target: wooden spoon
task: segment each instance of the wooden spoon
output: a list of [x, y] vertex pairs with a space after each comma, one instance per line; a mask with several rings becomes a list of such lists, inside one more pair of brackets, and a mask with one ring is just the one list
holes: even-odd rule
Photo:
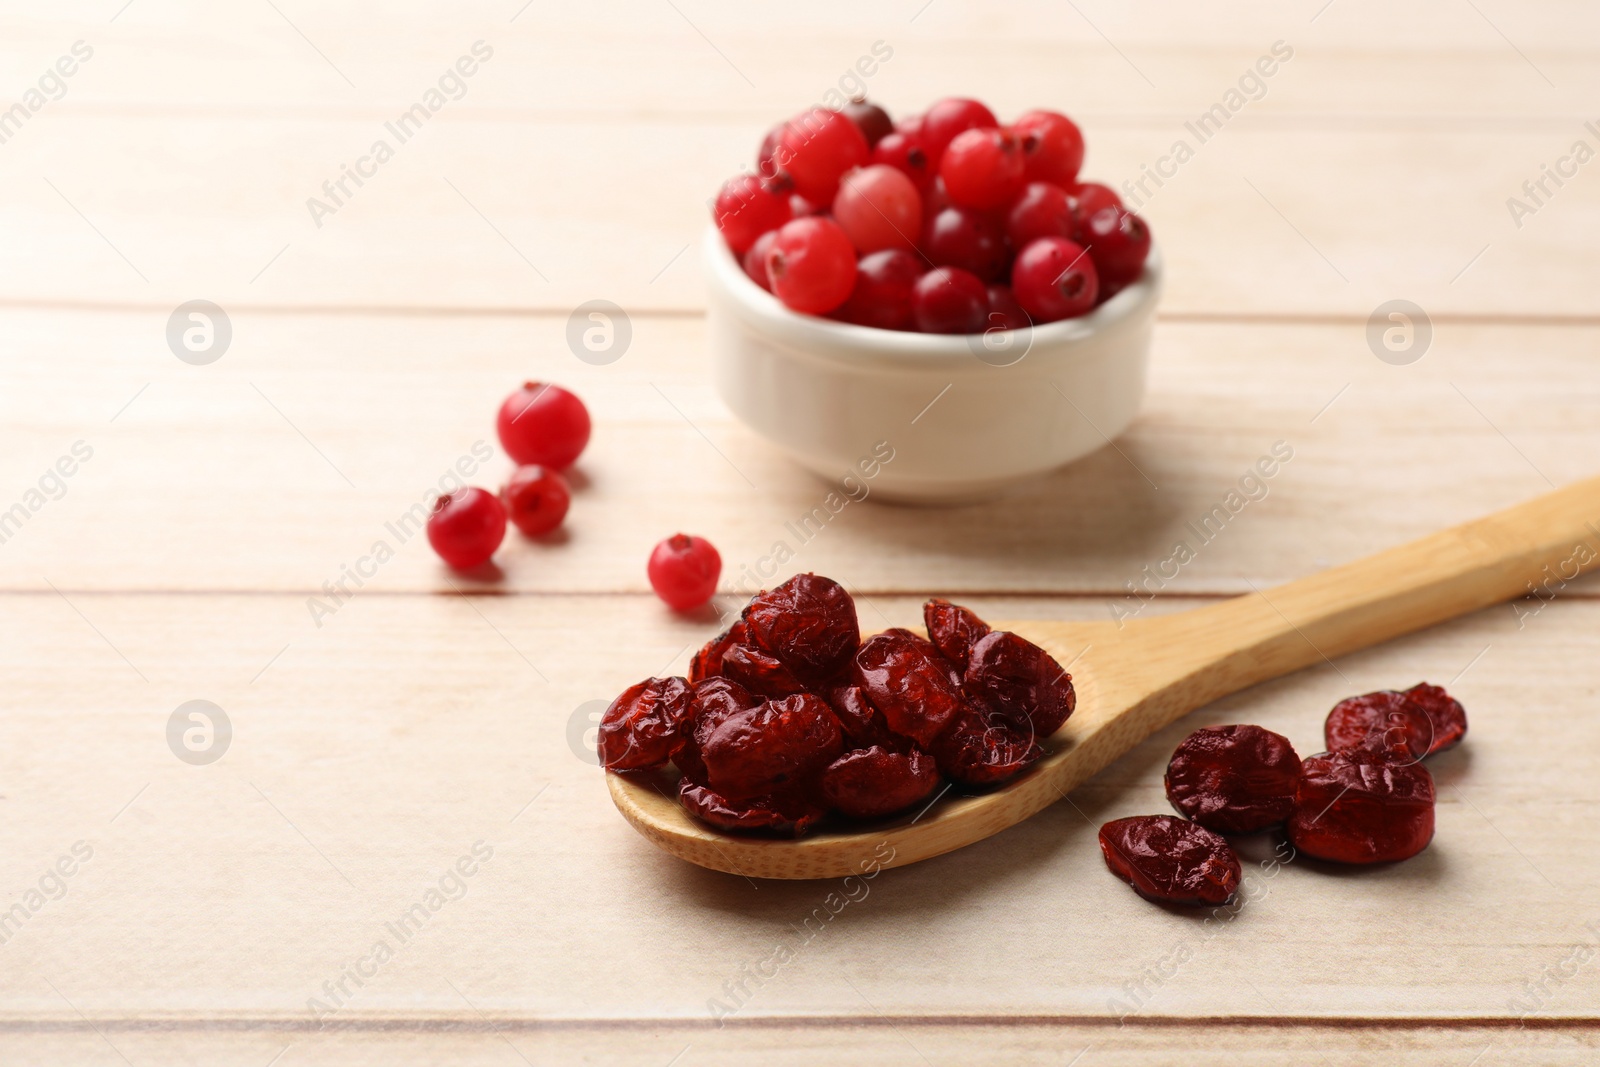
[[748, 877], [787, 879], [836, 878], [928, 859], [996, 834], [1057, 801], [1160, 728], [1209, 702], [1259, 683], [1532, 591], [1547, 597], [1600, 558], [1600, 478], [1592, 478], [1492, 515], [1303, 579], [1182, 613], [1118, 622], [994, 622], [1042, 646], [1071, 670], [1078, 695], [1077, 711], [1045, 745], [1046, 756], [1022, 777], [987, 795], [939, 800], [927, 811], [850, 832], [823, 832], [791, 841], [737, 837], [704, 828], [683, 812], [674, 791], [658, 780], [607, 774], [612, 798], [625, 818], [654, 845], [695, 864]]

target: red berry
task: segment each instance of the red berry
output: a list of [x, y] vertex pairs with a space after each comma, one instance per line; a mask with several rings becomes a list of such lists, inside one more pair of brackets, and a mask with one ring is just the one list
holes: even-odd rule
[[912, 291], [912, 313], [917, 329], [925, 333], [948, 334], [966, 334], [983, 332], [988, 306], [986, 287], [976, 275], [958, 268], [940, 266], [923, 275], [915, 284]]
[[866, 255], [859, 262], [855, 286], [848, 300], [834, 312], [835, 317], [847, 322], [884, 329], [913, 330], [912, 289], [925, 270], [925, 264], [915, 253], [897, 249], [891, 249]]
[[967, 130], [980, 127], [998, 127], [999, 123], [988, 108], [975, 100], [960, 98], [946, 98], [934, 104], [922, 117], [920, 130], [924, 149], [936, 169], [947, 147], [958, 135]]
[[981, 701], [988, 707], [1005, 714], [1016, 724], [1030, 724], [1032, 738], [1043, 739], [1053, 735], [1072, 714], [1076, 705], [1076, 696], [1071, 677], [1049, 653], [1018, 635], [1007, 631], [991, 631], [972, 645], [962, 681], [962, 689], [968, 696]]
[[1006, 232], [1013, 248], [1021, 249], [1039, 237], [1050, 236], [1073, 238], [1077, 223], [1072, 199], [1062, 187], [1047, 182], [1031, 181], [1009, 209], [1006, 220]]
[[875, 146], [881, 139], [893, 131], [894, 124], [886, 110], [863, 99], [854, 99], [843, 108], [843, 113], [860, 129], [869, 147]]
[[780, 147], [784, 124], [780, 123], [770, 129], [764, 136], [756, 154], [757, 170], [761, 177], [770, 180], [778, 178], [782, 171], [776, 159]]
[[625, 690], [607, 709], [602, 717], [598, 733], [598, 749], [602, 765], [610, 770], [637, 770], [661, 766], [682, 748], [692, 727], [692, 692], [682, 677], [648, 679]]
[[1089, 217], [1108, 207], [1120, 208], [1123, 206], [1119, 196], [1109, 187], [1099, 183], [1080, 183], [1068, 189], [1079, 230]]
[[941, 771], [948, 777], [965, 786], [978, 788], [996, 785], [1017, 775], [1042, 758], [1044, 749], [1034, 740], [1031, 729], [1020, 727], [1009, 715], [966, 701], [951, 725], [933, 742], [931, 750]]
[[521, 466], [534, 464], [559, 470], [570, 466], [581, 454], [588, 442], [591, 430], [590, 417], [582, 401], [569, 391], [559, 386], [533, 382], [527, 382], [503, 402], [497, 417], [497, 433], [502, 446], [513, 461]]
[[894, 629], [878, 634], [860, 646], [852, 664], [853, 680], [895, 733], [927, 747], [968, 705], [960, 690], [958, 678], [930, 642], [906, 630]]
[[901, 753], [878, 745], [844, 753], [827, 768], [821, 779], [821, 792], [825, 800], [846, 817], [858, 819], [880, 818], [911, 807], [927, 799], [940, 784], [935, 760], [917, 747]]
[[1321, 859], [1354, 864], [1369, 864], [1403, 860], [1422, 851], [1432, 839], [1435, 827], [1435, 785], [1429, 772], [1419, 763], [1392, 763], [1390, 753], [1367, 749], [1315, 755], [1304, 759], [1288, 829], [1289, 842], [1298, 850]]
[[813, 203], [827, 204], [832, 202], [841, 175], [867, 162], [869, 151], [866, 139], [854, 122], [839, 112], [815, 107], [786, 123], [775, 159], [780, 168], [790, 175], [798, 192]]
[[729, 715], [708, 736], [700, 751], [711, 788], [728, 799], [739, 801], [779, 792], [815, 787], [817, 777], [843, 750], [843, 735], [837, 720], [825, 701], [811, 693], [798, 693]]
[[435, 552], [452, 568], [463, 571], [470, 570], [488, 561], [504, 539], [506, 527], [506, 511], [498, 498], [481, 488], [470, 487], [439, 497], [427, 522], [428, 539]]
[[1223, 838], [1201, 826], [1170, 816], [1142, 816], [1109, 821], [1099, 830], [1099, 841], [1107, 867], [1144, 898], [1160, 903], [1195, 905], [1221, 905], [1230, 900], [1242, 881], [1242, 869], [1236, 854]]
[[839, 190], [833, 202], [833, 217], [862, 255], [888, 249], [908, 249], [913, 247], [921, 229], [922, 215], [921, 197], [911, 179], [890, 165], [877, 164], [848, 173], [841, 178]]
[[1441, 687], [1422, 682], [1404, 692], [1406, 697], [1426, 714], [1430, 724], [1432, 738], [1426, 754], [1431, 755], [1453, 746], [1463, 738], [1467, 730], [1467, 721], [1464, 708]]
[[1087, 252], [1075, 242], [1059, 237], [1044, 237], [1036, 240], [1023, 249], [1014, 262], [1012, 272], [1013, 291], [1019, 303], [1035, 323], [1045, 323], [1084, 314], [1093, 308], [1099, 288], [1095, 264]]
[[923, 606], [924, 623], [930, 639], [944, 657], [960, 668], [965, 669], [972, 646], [992, 631], [990, 627], [969, 609], [940, 598], [930, 598]]
[[1081, 233], [1082, 241], [1095, 265], [1100, 284], [1102, 297], [1109, 297], [1139, 278], [1149, 251], [1151, 239], [1148, 227], [1138, 215], [1116, 208], [1106, 208], [1087, 218]]
[[699, 785], [686, 776], [679, 783], [680, 800], [686, 811], [705, 824], [723, 831], [781, 837], [800, 837], [826, 815], [826, 810], [819, 804], [790, 795], [757, 797], [742, 801], [735, 801], [722, 796], [707, 786]]
[[788, 194], [775, 191], [755, 175], [740, 175], [729, 180], [722, 186], [713, 208], [714, 220], [735, 255], [742, 255], [764, 233], [780, 227], [793, 216]]
[[934, 265], [956, 267], [973, 274], [985, 281], [997, 280], [1005, 270], [1006, 248], [1002, 232], [995, 223], [976, 211], [954, 206], [945, 208], [928, 219], [922, 231], [920, 248]]
[[565, 480], [557, 473], [536, 465], [517, 467], [501, 489], [501, 500], [510, 520], [524, 535], [535, 537], [548, 533], [560, 526], [569, 508], [570, 492]]
[[771, 292], [771, 287], [766, 268], [766, 260], [778, 231], [774, 230], [761, 234], [742, 257], [741, 265], [746, 274], [764, 290]]
[[990, 212], [1009, 204], [1022, 189], [1024, 182], [1024, 164], [1020, 140], [1009, 130], [985, 127], [967, 130], [957, 135], [949, 144], [941, 160], [939, 172], [951, 200], [958, 205]]
[[1339, 701], [1328, 714], [1324, 725], [1325, 743], [1329, 751], [1346, 751], [1374, 744], [1385, 747], [1403, 746], [1414, 760], [1427, 755], [1432, 739], [1432, 728], [1427, 715], [1402, 693], [1393, 691], [1378, 691]]
[[842, 305], [853, 290], [857, 271], [855, 249], [846, 233], [831, 219], [818, 215], [790, 221], [779, 230], [767, 256], [767, 272], [774, 294], [788, 307], [796, 311], [822, 315]]
[[1292, 813], [1301, 762], [1287, 738], [1254, 725], [1233, 725], [1202, 728], [1189, 735], [1175, 750], [1165, 774], [1166, 795], [1177, 811], [1208, 829], [1222, 833], [1254, 833], [1282, 824]]
[[676, 611], [688, 611], [706, 603], [714, 595], [721, 567], [720, 555], [705, 538], [678, 533], [655, 545], [648, 562], [647, 571], [652, 588], [661, 599]]
[[932, 186], [937, 174], [917, 135], [896, 130], [882, 138], [874, 147], [871, 158], [873, 163], [891, 166], [907, 175], [921, 192], [925, 192]]
[[810, 573], [798, 574], [773, 589], [761, 592], [749, 604], [743, 614], [753, 643], [770, 652], [803, 679], [818, 683], [835, 677], [845, 670], [860, 643], [860, 632], [853, 598], [841, 585], [828, 578]]
[[1003, 285], [991, 285], [987, 287], [988, 311], [986, 318], [985, 332], [996, 330], [1015, 330], [1031, 327], [1032, 321], [1018, 302], [1011, 287]]
[[1020, 135], [1029, 181], [1046, 181], [1069, 188], [1075, 181], [1084, 157], [1084, 141], [1080, 129], [1066, 116], [1050, 111], [1036, 110], [1025, 113], [1013, 123], [1012, 128]]

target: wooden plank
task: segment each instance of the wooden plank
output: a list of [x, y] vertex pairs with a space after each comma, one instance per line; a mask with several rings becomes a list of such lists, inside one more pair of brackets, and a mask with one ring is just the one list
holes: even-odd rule
[[[0, 752], [8, 818], [0, 823], [8, 907], [80, 840], [94, 853], [4, 944], [0, 1018], [19, 1021], [184, 1017], [304, 1026], [320, 988], [387, 937], [394, 957], [350, 997], [338, 1018], [473, 1017], [451, 983], [492, 1019], [672, 1018], [702, 1026], [730, 996], [750, 1015], [1140, 1015], [1424, 1018], [1515, 1017], [1525, 980], [1546, 984], [1539, 1019], [1592, 1015], [1593, 968], [1557, 982], [1548, 977], [1597, 920], [1587, 896], [1600, 860], [1569, 842], [1600, 814], [1586, 781], [1600, 727], [1590, 713], [1600, 604], [1558, 600], [1520, 631], [1510, 612], [1488, 612], [1243, 693], [1163, 730], [1073, 796], [1009, 832], [937, 860], [882, 873], [808, 937], [804, 923], [838, 886], [747, 882], [681, 864], [648, 846], [611, 809], [600, 774], [571, 743], [589, 708], [641, 674], [672, 669], [715, 624], [672, 619], [647, 597], [358, 597], [316, 636], [303, 636], [297, 596], [8, 595], [0, 606], [0, 665], [8, 680], [7, 734], [22, 741]], [[1273, 870], [1271, 841], [1242, 842], [1254, 899], [1209, 923], [1147, 906], [1102, 869], [1093, 828], [1110, 817], [1166, 810], [1159, 781], [1168, 753], [1189, 729], [1212, 722], [1255, 721], [1315, 750], [1325, 709], [1343, 695], [1423, 679], [1450, 683], [1473, 717], [1467, 743], [1431, 763], [1440, 786], [1438, 840], [1419, 860], [1355, 873], [1299, 860]], [[164, 733], [174, 708], [191, 699], [213, 700], [232, 719], [232, 744], [218, 763], [193, 767], [173, 757]], [[495, 853], [405, 942], [387, 928], [481, 840]], [[1100, 609], [1092, 601], [976, 599], [988, 616], [1088, 617]], [[792, 939], [795, 957], [744, 996], [723, 987]], [[862, 611], [875, 623], [913, 621], [917, 600], [874, 596]]]
[[[566, 382], [586, 398], [598, 422], [563, 541], [533, 545], [513, 535], [499, 556], [505, 591], [647, 591], [642, 564], [654, 542], [680, 528], [709, 535], [724, 554], [725, 591], [754, 590], [777, 572], [779, 556], [869, 591], [1045, 591], [1092, 593], [1134, 610], [1127, 593], [1186, 540], [1197, 558], [1149, 586], [1148, 592], [1236, 593], [1309, 573], [1495, 510], [1595, 471], [1589, 449], [1593, 328], [1440, 327], [1423, 360], [1400, 368], [1375, 359], [1357, 327], [1166, 323], [1158, 327], [1145, 412], [1117, 446], [988, 505], [933, 511], [851, 503], [817, 532], [799, 526], [829, 491], [729, 418], [708, 384], [700, 320], [637, 316], [631, 350], [608, 367], [582, 364], [565, 347], [563, 318], [235, 315], [233, 349], [209, 367], [183, 365], [164, 347], [162, 315], [8, 311], [0, 318], [8, 348], [27, 356], [6, 366], [0, 398], [0, 511], [11, 508], [80, 439], [95, 453], [21, 528], [5, 528], [0, 579], [8, 589], [271, 590], [318, 593], [384, 541], [395, 555], [364, 582], [371, 592], [450, 590], [449, 577], [421, 540], [395, 524], [464, 458], [475, 482], [495, 487], [507, 466], [499, 456], [478, 466], [471, 448], [494, 448], [493, 408], [525, 376]], [[1220, 533], [1199, 538], [1198, 525], [1281, 439], [1295, 454]], [[914, 448], [917, 433], [940, 433], [937, 406], [913, 426], [914, 411], [886, 416], [885, 438]]]

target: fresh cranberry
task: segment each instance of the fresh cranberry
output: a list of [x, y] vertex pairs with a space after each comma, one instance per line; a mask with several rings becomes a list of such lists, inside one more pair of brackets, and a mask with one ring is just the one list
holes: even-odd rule
[[872, 155], [872, 163], [891, 166], [907, 175], [920, 192], [926, 192], [933, 184], [936, 174], [925, 150], [915, 135], [897, 130], [887, 135], [875, 145]]
[[771, 292], [771, 287], [766, 268], [766, 261], [773, 243], [776, 239], [777, 231], [773, 230], [761, 235], [743, 255], [741, 265], [747, 276], [764, 290]]
[[786, 123], [774, 160], [793, 180], [796, 191], [817, 205], [832, 203], [841, 175], [867, 162], [869, 151], [866, 139], [854, 122], [840, 112], [815, 107]]
[[497, 433], [502, 446], [513, 461], [520, 465], [538, 465], [559, 470], [567, 468], [579, 457], [589, 440], [591, 429], [590, 417], [584, 404], [576, 395], [559, 386], [528, 381], [504, 401], [497, 415]]
[[715, 202], [713, 213], [716, 224], [735, 255], [742, 255], [762, 234], [780, 227], [791, 218], [792, 210], [787, 193], [775, 192], [761, 179], [753, 175], [739, 175], [724, 183]]
[[850, 297], [835, 313], [835, 317], [847, 322], [884, 329], [909, 330], [915, 327], [912, 312], [912, 291], [915, 283], [924, 273], [926, 264], [914, 253], [897, 249], [891, 249], [866, 255], [859, 261], [856, 282]]
[[1242, 869], [1238, 857], [1224, 839], [1201, 826], [1170, 816], [1140, 816], [1109, 821], [1099, 830], [1099, 842], [1107, 867], [1140, 895], [1155, 902], [1188, 905], [1222, 905], [1232, 898], [1242, 880]]
[[1028, 111], [1015, 121], [1012, 127], [1021, 137], [1028, 181], [1044, 181], [1069, 188], [1075, 181], [1084, 157], [1084, 139], [1077, 125], [1064, 115], [1044, 110]]
[[975, 274], [953, 267], [938, 267], [921, 276], [912, 288], [911, 304], [914, 322], [920, 332], [942, 334], [966, 334], [983, 332], [988, 308], [987, 292], [983, 283]]
[[602, 764], [607, 770], [639, 770], [661, 766], [681, 749], [692, 726], [692, 693], [684, 678], [650, 678], [629, 688], [608, 707], [602, 717], [598, 733], [598, 749]]
[[912, 180], [891, 165], [875, 164], [846, 174], [841, 178], [839, 190], [833, 202], [833, 217], [862, 255], [889, 249], [908, 249], [914, 246], [922, 221], [921, 197]]
[[948, 145], [960, 134], [970, 129], [982, 127], [998, 127], [999, 123], [992, 112], [980, 102], [963, 98], [946, 98], [932, 105], [921, 119], [921, 133], [924, 148], [936, 169]]
[[1435, 829], [1435, 785], [1429, 772], [1419, 763], [1395, 763], [1389, 753], [1363, 748], [1312, 756], [1304, 759], [1288, 829], [1289, 842], [1298, 850], [1321, 859], [1354, 864], [1371, 864], [1402, 860], [1421, 852], [1431, 840]]
[[1044, 237], [1034, 241], [1019, 253], [1012, 267], [1012, 286], [1018, 301], [1035, 323], [1045, 323], [1084, 314], [1093, 308], [1098, 294], [1098, 281], [1095, 264], [1087, 252], [1075, 242], [1059, 237]]
[[767, 272], [774, 293], [787, 307], [800, 312], [820, 315], [834, 310], [848, 298], [854, 286], [857, 271], [855, 249], [846, 233], [831, 219], [819, 215], [792, 220], [780, 229], [768, 253]]
[[647, 572], [652, 587], [660, 598], [676, 611], [688, 611], [709, 601], [715, 591], [721, 567], [720, 555], [711, 543], [703, 538], [679, 533], [662, 541], [655, 546], [648, 561]]
[[798, 194], [793, 194], [790, 199], [793, 218], [800, 218], [817, 215], [821, 213], [820, 209], [810, 201]]
[[958, 205], [982, 211], [993, 211], [1010, 203], [1022, 189], [1024, 182], [1024, 164], [1020, 140], [1009, 130], [985, 127], [969, 129], [957, 135], [949, 144], [941, 160], [939, 172], [951, 200]]
[[958, 268], [976, 275], [983, 281], [996, 281], [1005, 270], [1006, 248], [1002, 232], [991, 220], [978, 212], [952, 205], [929, 217], [923, 228], [920, 244], [922, 250], [933, 264]]
[[517, 467], [501, 489], [501, 499], [510, 520], [524, 535], [535, 537], [551, 532], [562, 523], [570, 505], [570, 491], [564, 479], [557, 472], [535, 465]]
[[1149, 229], [1138, 215], [1120, 209], [1105, 208], [1086, 219], [1080, 235], [1095, 265], [1103, 297], [1109, 297], [1136, 280], [1141, 275], [1151, 242]]
[[1062, 187], [1048, 182], [1030, 181], [1007, 213], [1006, 232], [1013, 248], [1021, 249], [1039, 237], [1056, 236], [1073, 239], [1077, 224], [1072, 200]]
[[1165, 788], [1168, 799], [1182, 815], [1211, 830], [1222, 833], [1255, 833], [1284, 823], [1291, 814], [1302, 763], [1287, 738], [1253, 725], [1231, 725], [1202, 728], [1190, 734], [1175, 750], [1165, 774]]
[[1082, 232], [1082, 227], [1089, 217], [1109, 207], [1122, 208], [1123, 204], [1117, 193], [1109, 187], [1099, 183], [1081, 183], [1067, 189], [1072, 202], [1078, 233]]
[[821, 779], [822, 797], [847, 818], [864, 819], [881, 818], [906, 809], [927, 799], [938, 786], [939, 776], [934, 759], [925, 752], [914, 747], [904, 752], [873, 746], [844, 753], [827, 768]]
[[503, 541], [506, 528], [506, 512], [500, 500], [482, 488], [469, 487], [438, 498], [426, 526], [429, 542], [437, 554], [452, 568], [463, 571], [470, 570], [488, 561]]
[[[777, 158], [781, 145], [785, 124], [780, 123], [768, 130], [759, 146], [756, 159], [758, 173], [762, 178], [770, 180], [777, 179], [783, 172]], [[783, 180], [788, 181], [787, 176]]]
[[1018, 302], [1011, 287], [1004, 285], [991, 285], [987, 287], [988, 311], [986, 318], [985, 332], [997, 330], [1014, 330], [1027, 328], [1032, 325], [1032, 321]]
[[843, 112], [861, 131], [869, 147], [873, 147], [894, 130], [894, 123], [885, 109], [864, 99], [857, 98], [851, 101], [843, 107]]

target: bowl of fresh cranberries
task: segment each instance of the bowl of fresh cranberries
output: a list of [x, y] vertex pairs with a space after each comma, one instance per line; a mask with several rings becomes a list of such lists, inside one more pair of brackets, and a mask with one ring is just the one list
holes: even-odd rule
[[1059, 112], [1029, 111], [1005, 126], [979, 101], [952, 97], [897, 123], [878, 105], [858, 100], [839, 111], [813, 108], [771, 129], [758, 150], [756, 169], [727, 181], [717, 195], [703, 249], [708, 280], [708, 328], [718, 391], [737, 417], [813, 471], [836, 480], [888, 447], [895, 459], [879, 466], [873, 489], [887, 499], [934, 502], [980, 498], [1098, 450], [1131, 423], [1142, 400], [1151, 331], [1161, 287], [1161, 261], [1147, 225], [1106, 186], [1078, 181], [1085, 146], [1078, 126]]

